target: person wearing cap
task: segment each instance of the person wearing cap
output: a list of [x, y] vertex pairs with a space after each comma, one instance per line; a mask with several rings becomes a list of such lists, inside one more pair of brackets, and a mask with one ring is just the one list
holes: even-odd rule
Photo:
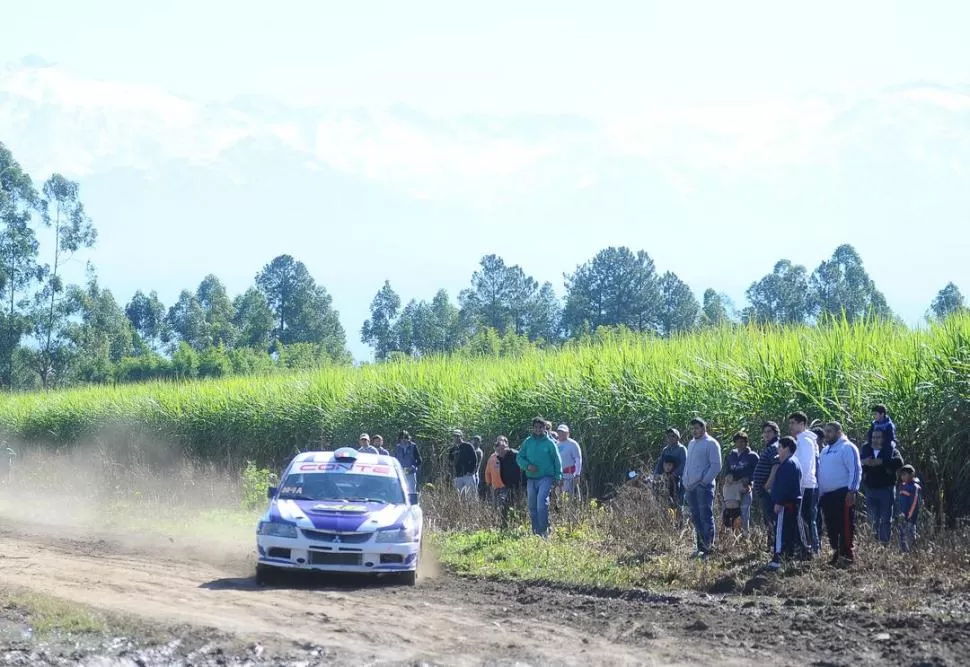
[[549, 526], [549, 497], [552, 489], [563, 477], [561, 461], [558, 448], [549, 435], [545, 420], [537, 416], [532, 423], [532, 434], [523, 441], [516, 458], [519, 467], [524, 471], [527, 481], [528, 506], [531, 520], [533, 533], [542, 537], [547, 537]]
[[560, 424], [556, 429], [558, 451], [561, 457], [563, 478], [562, 485], [562, 491], [567, 494], [573, 495], [579, 500], [579, 483], [583, 462], [581, 448], [577, 441], [571, 438], [568, 425]]
[[757, 454], [750, 449], [748, 433], [740, 431], [733, 436], [734, 449], [728, 454], [726, 462], [726, 471], [722, 493], [727, 508], [729, 494], [732, 500], [736, 497], [737, 501], [737, 512], [731, 512], [732, 524], [725, 523], [725, 527], [733, 527], [733, 517], [740, 518], [742, 534], [747, 535], [750, 529], [751, 510], [753, 502], [752, 481], [759, 458]]
[[478, 457], [472, 444], [463, 439], [463, 432], [459, 429], [452, 430], [453, 444], [449, 451], [449, 459], [453, 465], [455, 478], [455, 487], [461, 497], [477, 497], [477, 483], [475, 475], [478, 469]]
[[698, 417], [690, 421], [693, 438], [688, 445], [683, 479], [686, 496], [688, 500], [695, 529], [696, 543], [697, 548], [691, 557], [706, 559], [716, 540], [716, 527], [714, 517], [714, 503], [717, 477], [721, 470], [722, 462], [720, 445], [717, 440], [708, 434], [706, 422]]
[[399, 434], [394, 454], [404, 470], [409, 490], [412, 493], [417, 490], [417, 474], [420, 468], [422, 462], [420, 452], [416, 443], [412, 440], [408, 431], [402, 430]]
[[358, 451], [362, 453], [379, 454], [378, 449], [371, 444], [370, 436], [366, 433], [362, 433], [359, 437], [358, 442]]
[[817, 472], [820, 501], [830, 545], [833, 551], [831, 564], [836, 565], [842, 562], [851, 564], [854, 560], [855, 505], [862, 478], [862, 468], [859, 449], [845, 435], [839, 422], [829, 422], [824, 428], [826, 445], [819, 456]]
[[654, 467], [653, 474], [655, 482], [659, 483], [664, 479], [666, 463], [671, 463], [673, 467], [670, 473], [671, 477], [668, 481], [673, 482], [673, 489], [668, 489], [672, 494], [676, 494], [678, 522], [683, 522], [683, 509], [685, 494], [682, 481], [687, 455], [687, 449], [681, 442], [681, 434], [676, 428], [670, 427], [665, 431], [665, 445], [660, 454]]

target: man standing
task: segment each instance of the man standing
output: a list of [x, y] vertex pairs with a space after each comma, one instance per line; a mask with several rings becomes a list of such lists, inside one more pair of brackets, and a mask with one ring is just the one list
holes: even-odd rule
[[779, 464], [772, 486], [773, 511], [777, 515], [774, 556], [769, 565], [769, 569], [780, 569], [783, 559], [792, 557], [799, 542], [797, 517], [799, 516], [800, 499], [802, 486], [800, 465], [795, 455], [797, 451], [797, 444], [794, 438], [787, 436], [779, 440]]
[[706, 558], [716, 539], [716, 530], [713, 509], [715, 493], [715, 480], [721, 469], [721, 452], [719, 443], [707, 433], [706, 424], [702, 419], [696, 418], [690, 421], [693, 438], [688, 445], [683, 481], [695, 529], [697, 548], [692, 557], [697, 558]]
[[514, 497], [521, 485], [522, 470], [518, 468], [515, 458], [518, 452], [509, 447], [508, 439], [504, 435], [497, 438], [494, 447], [494, 451], [485, 467], [485, 480], [492, 492], [493, 501], [501, 517], [503, 530], [507, 528], [509, 511], [514, 501]]
[[526, 472], [527, 484], [528, 506], [534, 534], [546, 537], [549, 529], [549, 496], [553, 486], [562, 479], [562, 464], [557, 446], [548, 433], [545, 420], [538, 417], [532, 421], [532, 435], [523, 441], [516, 459], [519, 467]]
[[665, 444], [655, 464], [653, 472], [655, 482], [660, 482], [664, 475], [664, 463], [673, 462], [672, 476], [673, 488], [677, 504], [678, 523], [683, 524], [683, 508], [685, 500], [685, 493], [683, 487], [683, 474], [686, 461], [687, 449], [681, 442], [681, 434], [676, 428], [670, 427], [665, 431]]
[[749, 533], [750, 526], [751, 508], [753, 503], [752, 482], [757, 465], [760, 459], [758, 455], [750, 449], [748, 434], [739, 431], [733, 438], [735, 449], [729, 453], [726, 463], [727, 470], [726, 483], [729, 476], [732, 482], [741, 485], [740, 509], [742, 532], [745, 536]]
[[753, 479], [753, 492], [759, 500], [767, 535], [769, 552], [773, 554], [776, 518], [769, 488], [769, 482], [779, 462], [777, 445], [779, 434], [777, 423], [769, 421], [764, 424], [762, 430], [764, 447], [759, 456]]
[[817, 475], [818, 445], [816, 435], [808, 430], [808, 416], [803, 412], [799, 411], [791, 414], [788, 419], [790, 433], [796, 440], [797, 448], [794, 453], [800, 465], [802, 490], [798, 520], [799, 534], [805, 552], [817, 556], [820, 552], [820, 543], [817, 518], [818, 508], [818, 492]]
[[827, 445], [820, 453], [817, 472], [821, 508], [824, 514], [825, 526], [833, 552], [831, 564], [835, 565], [842, 561], [850, 565], [854, 559], [853, 545], [854, 541], [856, 496], [860, 487], [862, 467], [858, 448], [844, 435], [842, 427], [838, 422], [831, 422], [823, 428]]
[[377, 453], [381, 455], [388, 456], [390, 452], [384, 447], [383, 436], [375, 434], [371, 440], [372, 447]]
[[895, 504], [895, 488], [898, 472], [904, 462], [895, 443], [886, 440], [887, 430], [877, 429], [871, 433], [871, 445], [862, 445], [861, 460], [867, 512], [874, 534], [881, 543], [888, 544], [891, 538], [893, 511]]
[[359, 437], [357, 450], [362, 453], [379, 454], [378, 450], [370, 443], [370, 436], [366, 433], [362, 433]]
[[579, 493], [579, 482], [582, 469], [582, 452], [579, 443], [570, 437], [570, 431], [567, 424], [559, 424], [556, 432], [558, 449], [562, 463], [563, 478], [562, 487], [563, 492], [580, 500]]
[[404, 430], [399, 433], [398, 442], [395, 447], [395, 456], [404, 470], [408, 486], [410, 492], [415, 492], [417, 488], [417, 474], [422, 462], [419, 450], [416, 444], [412, 441], [409, 432]]
[[455, 476], [455, 487], [461, 497], [475, 497], [477, 493], [477, 484], [475, 474], [478, 468], [478, 458], [472, 444], [463, 440], [463, 433], [459, 428], [452, 431], [453, 444], [449, 451], [449, 459], [453, 463]]

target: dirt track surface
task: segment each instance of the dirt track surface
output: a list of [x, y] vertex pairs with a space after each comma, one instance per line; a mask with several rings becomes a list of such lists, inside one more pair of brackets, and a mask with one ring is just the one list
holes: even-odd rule
[[[631, 595], [612, 597], [562, 589], [460, 579], [447, 575], [431, 576], [412, 588], [357, 582], [311, 586], [299, 581], [281, 588], [259, 588], [253, 582], [251, 557], [243, 549], [236, 553], [163, 539], [115, 540], [85, 537], [69, 530], [41, 531], [12, 527], [0, 531], [0, 583], [20, 586], [168, 628], [184, 641], [134, 661], [132, 649], [105, 649], [102, 663], [89, 656], [87, 664], [422, 664], [470, 665], [621, 664], [705, 665], [800, 664], [829, 665], [887, 664], [924, 665], [965, 664], [970, 645], [966, 601], [937, 601], [941, 613], [895, 616], [889, 611], [844, 608], [821, 601], [687, 594], [672, 596]], [[12, 647], [0, 645], [8, 659]]]

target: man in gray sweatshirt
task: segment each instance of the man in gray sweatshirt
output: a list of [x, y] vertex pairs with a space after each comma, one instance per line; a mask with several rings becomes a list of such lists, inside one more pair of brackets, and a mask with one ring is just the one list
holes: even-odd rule
[[690, 421], [693, 438], [688, 445], [683, 477], [683, 482], [695, 529], [697, 549], [693, 554], [693, 558], [705, 558], [714, 544], [716, 533], [714, 514], [715, 480], [721, 470], [722, 460], [720, 444], [707, 433], [706, 423], [700, 417]]

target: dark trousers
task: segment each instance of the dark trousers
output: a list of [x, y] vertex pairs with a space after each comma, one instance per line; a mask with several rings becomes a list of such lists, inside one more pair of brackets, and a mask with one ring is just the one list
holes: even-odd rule
[[767, 544], [769, 553], [775, 553], [776, 517], [774, 510], [774, 504], [769, 493], [763, 490], [759, 494], [758, 498], [760, 500], [764, 523], [767, 535]]
[[801, 544], [798, 526], [798, 520], [799, 504], [791, 503], [782, 506], [781, 510], [777, 515], [774, 549], [776, 559], [793, 557]]
[[818, 492], [817, 488], [802, 490], [803, 495], [800, 506], [799, 527], [801, 539], [806, 552], [818, 554], [820, 550], [820, 540], [818, 526]]
[[824, 515], [825, 525], [831, 547], [834, 552], [850, 561], [854, 558], [855, 506], [846, 506], [846, 498], [849, 493], [848, 488], [844, 488], [826, 493], [820, 497], [820, 506]]

